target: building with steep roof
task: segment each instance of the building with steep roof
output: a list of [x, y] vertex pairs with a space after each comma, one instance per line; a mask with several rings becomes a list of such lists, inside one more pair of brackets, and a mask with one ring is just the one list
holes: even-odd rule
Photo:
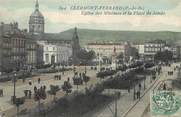
[[33, 13], [31, 15], [29, 21], [29, 37], [36, 40], [37, 41], [39, 45], [43, 46], [43, 57], [42, 57], [45, 64], [55, 64], [65, 62], [63, 63], [68, 62], [69, 59], [72, 58], [73, 63], [78, 62], [78, 59], [76, 55], [78, 50], [80, 50], [79, 39], [77, 32], [77, 27], [73, 32], [49, 33], [44, 32], [45, 26], [44, 16], [42, 14], [39, 9], [39, 5], [38, 0], [36, 0], [35, 9]]

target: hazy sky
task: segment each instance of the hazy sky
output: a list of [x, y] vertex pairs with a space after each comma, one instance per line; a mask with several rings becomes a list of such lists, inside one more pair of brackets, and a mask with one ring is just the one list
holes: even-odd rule
[[[153, 31], [162, 30], [177, 31], [181, 32], [181, 0], [39, 0], [40, 7], [40, 11], [41, 11], [45, 18], [45, 32], [60, 32], [76, 26], [79, 28], [100, 29], [113, 30], [136, 30]], [[128, 6], [126, 5], [133, 6], [140, 6], [146, 9], [160, 11], [165, 11], [166, 15], [150, 16], [140, 16], [136, 15], [130, 16], [126, 15], [126, 16], [113, 15], [105, 16], [104, 15], [98, 16], [92, 15], [94, 16], [85, 16], [80, 14], [80, 11], [70, 11], [72, 10], [61, 11], [59, 8], [60, 6], [65, 7], [76, 5], [99, 5], [111, 5]], [[0, 0], [0, 22], [10, 23], [8, 22], [18, 21], [20, 28], [28, 28], [28, 23], [29, 17], [34, 10], [36, 0]]]

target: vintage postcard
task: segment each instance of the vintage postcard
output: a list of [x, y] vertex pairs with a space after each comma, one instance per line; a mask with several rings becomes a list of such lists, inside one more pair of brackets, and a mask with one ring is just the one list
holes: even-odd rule
[[0, 117], [181, 117], [181, 12], [181, 0], [84, 0], [0, 0]]

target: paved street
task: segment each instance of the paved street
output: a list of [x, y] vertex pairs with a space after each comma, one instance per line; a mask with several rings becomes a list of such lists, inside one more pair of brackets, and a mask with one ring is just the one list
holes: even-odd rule
[[[145, 91], [143, 87], [144, 86], [144, 82], [142, 80], [141, 86], [142, 84], [141, 93], [142, 97], [139, 101], [138, 99], [134, 100], [133, 99], [133, 89], [129, 91], [131, 92], [129, 94], [127, 90], [116, 90], [120, 92], [121, 92], [121, 96], [119, 100], [117, 100], [118, 117], [136, 117], [146, 116], [145, 117], [150, 114], [148, 112], [144, 113], [146, 108], [148, 107], [150, 98], [150, 92], [158, 86], [160, 82], [167, 79], [176, 78], [177, 72], [174, 72], [173, 76], [169, 76], [166, 72], [173, 70], [173, 69], [176, 64], [175, 64], [170, 67], [163, 67], [162, 69], [162, 73], [158, 76], [157, 74], [157, 78], [155, 81], [151, 82], [151, 76], [147, 76], [146, 81], [145, 79], [146, 89]], [[17, 97], [21, 97], [25, 95], [24, 94], [23, 90], [28, 89], [34, 90], [33, 89], [34, 86], [38, 86], [37, 79], [41, 77], [41, 85], [45, 85], [47, 86], [47, 90], [49, 90], [49, 86], [52, 84], [61, 86], [65, 80], [69, 77], [70, 77], [70, 81], [72, 85], [73, 83], [72, 79], [73, 73], [73, 71], [68, 71], [63, 75], [61, 80], [54, 80], [54, 75], [60, 74], [61, 73], [46, 74], [38, 76], [33, 77], [32, 79], [33, 85], [30, 87], [28, 83], [29, 78], [23, 85], [22, 80], [17, 80], [16, 95]], [[11, 116], [16, 113], [16, 107], [11, 104], [10, 99], [13, 94], [13, 85], [12, 81], [10, 81], [6, 83], [0, 83], [0, 88], [4, 88], [4, 97], [0, 98], [0, 106], [1, 111], [4, 111], [8, 117]], [[115, 102], [110, 103], [112, 104], [106, 105], [102, 109], [98, 110], [92, 114], [91, 113], [92, 117], [112, 117], [113, 115], [114, 114], [110, 111], [112, 110], [114, 111], [115, 106]], [[96, 77], [96, 72], [93, 70], [87, 69], [88, 73], [87, 71], [88, 76], [91, 76], [91, 80], [88, 83], [88, 87], [92, 84], [97, 84], [95, 83], [102, 81], [97, 78]], [[27, 99], [26, 102], [20, 109], [24, 109], [25, 108], [30, 109], [37, 106], [36, 101], [35, 103], [33, 99]], [[53, 98], [49, 95], [46, 100], [42, 101], [42, 103], [47, 103], [51, 102]], [[108, 89], [103, 92], [107, 94], [115, 92], [116, 91], [112, 89]], [[57, 97], [59, 98], [63, 96], [64, 96], [64, 92], [60, 91], [57, 93]], [[84, 67], [81, 67], [76, 71], [80, 72], [84, 72]], [[79, 86], [79, 90], [85, 89], [85, 85], [81, 85], [83, 86]], [[77, 90], [77, 86], [73, 86], [73, 91]], [[135, 89], [137, 90], [139, 89], [138, 84]], [[7, 112], [11, 112], [11, 114], [9, 113]], [[87, 115], [84, 116], [87, 117]]]
[[[24, 92], [22, 92], [26, 89], [30, 89], [33, 90], [33, 87], [38, 85], [37, 79], [40, 78], [42, 79], [41, 84], [42, 85], [46, 85], [48, 91], [51, 84], [54, 85], [59, 85], [61, 87], [62, 83], [63, 85], [64, 81], [66, 81], [68, 77], [70, 77], [70, 81], [72, 85], [73, 84], [73, 80], [72, 79], [73, 75], [73, 71], [68, 71], [63, 75], [61, 80], [54, 80], [54, 75], [61, 74], [59, 73], [49, 74], [37, 76], [32, 78], [33, 80], [31, 81], [34, 81], [32, 86], [30, 87], [28, 83], [28, 80], [25, 84], [19, 83], [23, 81], [20, 80], [16, 83], [18, 84], [16, 88], [16, 95], [17, 97], [21, 97], [24, 96]], [[1, 83], [1, 88], [5, 89], [4, 90], [4, 97], [1, 97], [0, 100], [1, 111], [14, 110], [16, 110], [12, 108], [15, 108], [14, 105], [11, 104], [10, 99], [13, 94], [13, 84], [12, 82], [8, 82], [6, 86], [6, 83]], [[87, 69], [87, 75], [92, 77], [88, 83], [88, 85], [97, 83], [96, 82], [97, 78], [95, 77], [96, 73], [95, 71]], [[77, 69], [78, 72], [84, 72], [84, 67], [80, 67], [82, 68]], [[77, 86], [73, 86], [72, 91], [77, 90]], [[84, 86], [79, 86], [80, 89], [85, 88], [85, 84]], [[47, 101], [51, 99], [47, 99], [42, 102], [49, 102]]]

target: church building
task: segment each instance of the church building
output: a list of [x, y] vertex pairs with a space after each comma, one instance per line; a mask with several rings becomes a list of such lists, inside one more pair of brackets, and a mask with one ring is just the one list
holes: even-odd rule
[[40, 34], [44, 33], [44, 23], [45, 25], [44, 17], [40, 11], [39, 10], [39, 5], [38, 0], [36, 0], [35, 10], [34, 11], [31, 15], [29, 19], [29, 32], [33, 34]]
[[40, 11], [39, 8], [39, 4], [38, 0], [36, 0], [35, 9], [33, 13], [31, 15], [29, 19], [29, 34], [32, 35], [32, 38], [37, 40], [37, 43], [43, 46], [43, 60], [45, 64], [51, 64], [64, 63], [68, 63], [68, 61], [71, 57], [73, 63], [77, 62], [78, 60], [76, 56], [77, 51], [81, 50], [80, 49], [79, 40], [77, 32], [77, 28], [66, 33], [65, 32], [55, 33], [46, 33], [45, 30], [45, 20], [43, 15]]

